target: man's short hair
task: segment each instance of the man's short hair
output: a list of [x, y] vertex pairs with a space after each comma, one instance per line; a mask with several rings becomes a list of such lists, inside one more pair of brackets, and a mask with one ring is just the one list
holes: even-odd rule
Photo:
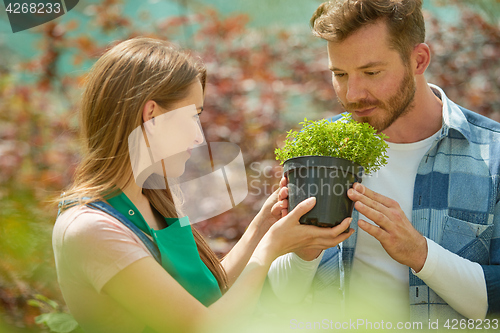
[[413, 49], [417, 44], [425, 42], [425, 25], [422, 13], [422, 0], [333, 0], [324, 3], [319, 6], [311, 18], [310, 22], [314, 35], [332, 42], [340, 42], [344, 40], [349, 36], [362, 27], [382, 20], [386, 21], [389, 33], [389, 42], [392, 48], [398, 52], [404, 62], [408, 62]]

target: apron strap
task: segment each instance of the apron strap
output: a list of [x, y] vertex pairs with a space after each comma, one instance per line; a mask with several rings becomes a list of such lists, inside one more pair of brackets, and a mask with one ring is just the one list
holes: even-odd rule
[[101, 201], [95, 201], [97, 202], [88, 203], [87, 206], [96, 209], [100, 210], [112, 216], [118, 220], [122, 223], [138, 236], [140, 239], [151, 253], [157, 262], [161, 265], [161, 257], [160, 252], [156, 244], [152, 241], [136, 226], [122, 214], [117, 210], [108, 204]]

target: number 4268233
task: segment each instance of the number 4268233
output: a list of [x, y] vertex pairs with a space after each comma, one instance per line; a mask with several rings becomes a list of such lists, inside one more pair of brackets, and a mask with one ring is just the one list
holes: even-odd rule
[[55, 13], [57, 14], [61, 12], [61, 3], [9, 3], [6, 8], [6, 12], [13, 14], [19, 14], [23, 13], [24, 14], [28, 13], [35, 14], [48, 14]]

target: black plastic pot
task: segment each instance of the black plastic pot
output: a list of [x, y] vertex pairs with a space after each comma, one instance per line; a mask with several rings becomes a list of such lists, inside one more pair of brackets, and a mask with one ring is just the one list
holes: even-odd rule
[[322, 227], [333, 227], [339, 224], [347, 217], [351, 215], [353, 203], [347, 196], [347, 190], [356, 182], [361, 182], [364, 171], [363, 167], [357, 164], [347, 160], [334, 157], [320, 156], [303, 156], [289, 159], [284, 162], [284, 172], [288, 179], [288, 190], [289, 212], [300, 202], [310, 197], [316, 197], [316, 203], [315, 207], [300, 218], [300, 223], [314, 225]]

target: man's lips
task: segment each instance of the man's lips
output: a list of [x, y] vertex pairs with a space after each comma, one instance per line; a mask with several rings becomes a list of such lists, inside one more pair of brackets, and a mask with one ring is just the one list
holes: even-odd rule
[[376, 108], [377, 107], [373, 107], [371, 108], [360, 110], [355, 110], [354, 113], [359, 117], [364, 117], [368, 116], [372, 113], [373, 113]]

